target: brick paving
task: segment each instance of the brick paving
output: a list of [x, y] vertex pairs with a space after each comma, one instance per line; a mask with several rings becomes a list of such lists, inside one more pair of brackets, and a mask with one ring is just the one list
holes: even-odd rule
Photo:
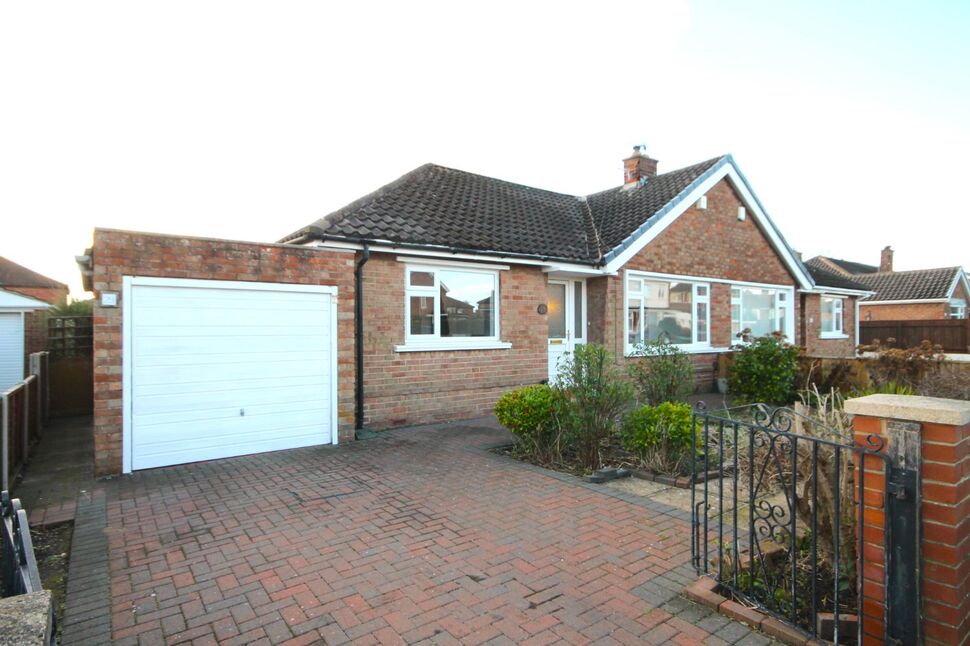
[[[485, 448], [508, 439], [505, 432], [482, 421], [404, 429], [340, 446], [301, 449], [144, 472], [101, 484], [88, 498], [93, 511], [84, 525], [103, 523], [107, 545], [73, 552], [71, 567], [86, 568], [89, 577], [110, 582], [110, 626], [115, 644], [343, 644], [454, 643], [765, 644], [769, 639], [680, 596], [684, 585], [694, 578], [689, 566], [689, 522], [681, 511], [492, 454]], [[65, 635], [72, 635], [71, 609], [79, 607], [76, 588], [69, 595]], [[103, 622], [75, 636], [94, 644]]]

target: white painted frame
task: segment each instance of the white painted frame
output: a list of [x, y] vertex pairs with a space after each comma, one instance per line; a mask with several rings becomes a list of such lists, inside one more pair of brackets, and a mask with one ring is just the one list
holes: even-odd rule
[[[446, 263], [428, 262], [423, 259], [399, 260], [406, 262], [404, 274], [404, 344], [395, 346], [395, 352], [449, 351], [466, 350], [505, 349], [512, 348], [511, 343], [501, 342], [501, 286], [500, 273], [504, 266], [475, 265], [468, 263]], [[469, 337], [440, 337], [441, 304], [440, 289], [440, 272], [448, 270], [492, 276], [494, 283], [493, 313], [494, 325], [494, 332], [491, 336]], [[410, 328], [410, 296], [426, 296], [434, 298], [433, 333], [429, 335], [412, 335]], [[414, 287], [410, 286], [410, 275], [415, 272], [431, 272], [434, 276], [434, 286]]]
[[[845, 297], [837, 295], [823, 294], [820, 299], [819, 337], [822, 339], [845, 339], [849, 337], [845, 332]], [[826, 301], [829, 301], [832, 307], [831, 315], [833, 318], [833, 322], [837, 321], [839, 326], [833, 326], [833, 331], [825, 331], [823, 328], [823, 319], [822, 315], [826, 307]]]
[[[631, 279], [663, 281], [671, 281], [691, 284], [692, 288], [691, 319], [691, 334], [692, 342], [688, 344], [672, 344], [687, 353], [705, 353], [715, 351], [711, 343], [711, 336], [710, 323], [712, 313], [710, 299], [712, 282], [724, 282], [711, 279], [640, 271], [636, 270], [625, 270], [623, 277], [623, 338], [624, 356], [632, 356], [636, 345], [630, 345], [629, 340], [629, 283]], [[707, 342], [697, 342], [697, 319], [698, 289], [701, 285], [707, 287], [707, 296], [702, 298], [707, 304], [706, 330], [707, 336]], [[641, 329], [644, 324], [646, 308], [645, 302], [646, 298], [645, 294], [641, 291], [640, 299], [641, 319]]]
[[[790, 343], [795, 343], [795, 316], [796, 312], [795, 301], [795, 291], [792, 286], [746, 283], [738, 281], [721, 281], [730, 285], [732, 291], [729, 301], [731, 308], [731, 331], [735, 344], [744, 344], [744, 340], [735, 336], [734, 325], [733, 306], [738, 305], [741, 318], [738, 324], [743, 323], [744, 316], [743, 311], [744, 303], [743, 292], [744, 288], [766, 289], [776, 291], [779, 296], [784, 295], [784, 305], [776, 297], [775, 306], [776, 321], [780, 318], [781, 311], [785, 311], [785, 329], [781, 331], [787, 338]], [[734, 295], [734, 288], [740, 291], [737, 299]]]
[[132, 288], [137, 286], [179, 287], [209, 289], [316, 293], [330, 295], [331, 355], [331, 386], [330, 390], [331, 424], [331, 444], [337, 445], [339, 440], [338, 422], [339, 418], [337, 339], [339, 335], [337, 310], [338, 306], [338, 290], [336, 286], [257, 282], [127, 276], [122, 277], [122, 298], [120, 306], [122, 321], [122, 449], [123, 473], [127, 474], [132, 472], [133, 451], [131, 409], [132, 405], [132, 320], [130, 307]]

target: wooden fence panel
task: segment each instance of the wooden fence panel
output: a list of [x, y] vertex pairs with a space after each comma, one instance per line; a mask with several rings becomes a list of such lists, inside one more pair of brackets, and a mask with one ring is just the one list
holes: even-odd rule
[[916, 347], [926, 340], [936, 345], [942, 346], [945, 352], [964, 353], [970, 351], [970, 319], [945, 319], [943, 320], [920, 320], [860, 321], [860, 343], [864, 345], [872, 344], [877, 339], [884, 345], [899, 348]]

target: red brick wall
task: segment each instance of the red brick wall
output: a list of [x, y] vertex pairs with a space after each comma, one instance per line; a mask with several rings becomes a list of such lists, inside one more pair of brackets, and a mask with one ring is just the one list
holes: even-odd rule
[[5, 290], [18, 293], [51, 304], [57, 304], [64, 303], [67, 297], [68, 291], [67, 287], [51, 288], [10, 287], [4, 287]]
[[843, 305], [843, 329], [848, 338], [844, 339], [821, 339], [821, 294], [801, 294], [802, 314], [800, 321], [802, 325], [801, 337], [801, 345], [805, 348], [808, 355], [814, 357], [854, 357], [857, 344], [855, 336], [855, 297], [845, 297]]
[[489, 414], [499, 396], [509, 388], [548, 379], [547, 348], [548, 327], [546, 317], [537, 313], [537, 305], [547, 302], [546, 279], [540, 268], [518, 265], [500, 273], [501, 340], [512, 343], [512, 349], [417, 352], [395, 352], [395, 346], [404, 343], [404, 264], [391, 254], [374, 254], [365, 266], [363, 288], [365, 355], [365, 401], [364, 426], [376, 429], [465, 418]]
[[[920, 498], [920, 572], [922, 633], [925, 644], [960, 646], [970, 643], [970, 424], [959, 426], [923, 422], [920, 426]], [[883, 618], [885, 607], [885, 558], [883, 541], [885, 481], [881, 464], [873, 458], [867, 458], [864, 515], [866, 542], [863, 559], [863, 590], [866, 633], [864, 644], [883, 644]], [[881, 436], [885, 442], [884, 453], [891, 447], [887, 429], [887, 419], [856, 414], [853, 421], [855, 441], [864, 445], [869, 434]], [[856, 482], [860, 478], [856, 459]], [[930, 399], [926, 406], [933, 407]]]
[[870, 320], [874, 321], [887, 320], [939, 320], [945, 318], [948, 308], [947, 303], [921, 303], [890, 305], [867, 305], [863, 303], [860, 307], [860, 320]]
[[[95, 231], [93, 284], [96, 295], [103, 291], [122, 292], [122, 277], [128, 275], [199, 279], [231, 280], [323, 285], [338, 286], [338, 400], [339, 432], [341, 439], [353, 437], [354, 394], [353, 329], [354, 294], [354, 255], [349, 253], [271, 244], [262, 244], [138, 233], [99, 229]], [[122, 321], [124, 302], [117, 308], [103, 308], [96, 303], [94, 310], [94, 410], [95, 468], [98, 475], [121, 473], [122, 465]]]

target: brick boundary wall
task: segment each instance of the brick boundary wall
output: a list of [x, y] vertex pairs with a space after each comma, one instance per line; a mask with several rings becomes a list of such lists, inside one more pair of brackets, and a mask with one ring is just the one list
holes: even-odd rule
[[[917, 428], [919, 438], [920, 502], [919, 546], [921, 610], [921, 634], [924, 644], [963, 646], [970, 643], [970, 402], [909, 396], [873, 395], [847, 401], [845, 410], [854, 415], [853, 425], [856, 441], [864, 442], [867, 433], [880, 435], [890, 447], [890, 426], [899, 423]], [[874, 462], [867, 467], [864, 515], [867, 523], [867, 537], [862, 566], [866, 582], [863, 609], [867, 618], [867, 643], [882, 643], [882, 617], [884, 610], [882, 576], [885, 557], [881, 535], [873, 529], [882, 530], [881, 507], [886, 482], [876, 473], [882, 469], [875, 458], [868, 458]]]
[[122, 316], [126, 305], [120, 301], [123, 276], [134, 276], [263, 282], [337, 286], [338, 290], [338, 432], [341, 440], [354, 438], [354, 253], [278, 244], [267, 244], [100, 229], [95, 229], [93, 250], [93, 286], [96, 297], [104, 290], [119, 293], [119, 308], [103, 308], [96, 299], [94, 310], [94, 431], [96, 476], [118, 474], [122, 469]]

